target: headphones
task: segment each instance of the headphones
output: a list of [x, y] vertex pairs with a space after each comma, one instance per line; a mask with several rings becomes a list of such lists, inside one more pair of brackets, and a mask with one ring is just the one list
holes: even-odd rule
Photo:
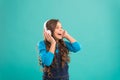
[[44, 31], [51, 35], [51, 31], [49, 30], [47, 30], [46, 23], [50, 20], [48, 20], [44, 22]]

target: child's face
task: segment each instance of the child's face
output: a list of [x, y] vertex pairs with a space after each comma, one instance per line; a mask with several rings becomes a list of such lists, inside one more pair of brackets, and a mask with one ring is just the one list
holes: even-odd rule
[[57, 22], [56, 29], [55, 27], [54, 35], [55, 39], [57, 39], [58, 40], [63, 38], [63, 34], [64, 30], [63, 31], [62, 26], [60, 22]]

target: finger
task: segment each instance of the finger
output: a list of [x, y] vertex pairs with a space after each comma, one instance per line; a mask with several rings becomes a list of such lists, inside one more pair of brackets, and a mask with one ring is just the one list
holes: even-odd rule
[[44, 39], [45, 37], [45, 31], [44, 33]]
[[66, 34], [66, 29], [65, 32]]
[[50, 35], [52, 34], [48, 34], [48, 36], [51, 42], [54, 38]]
[[49, 40], [51, 40], [51, 36], [48, 32], [47, 34], [47, 38], [48, 36]]
[[63, 34], [65, 34], [65, 30], [64, 29]]
[[65, 32], [66, 33], [67, 33], [66, 29]]
[[46, 33], [46, 34], [48, 41], [51, 41], [51, 37], [49, 33]]
[[48, 40], [48, 36], [46, 32], [44, 34], [46, 39]]
[[46, 39], [46, 32], [44, 32], [44, 35]]
[[65, 34], [65, 29], [63, 32], [63, 37]]

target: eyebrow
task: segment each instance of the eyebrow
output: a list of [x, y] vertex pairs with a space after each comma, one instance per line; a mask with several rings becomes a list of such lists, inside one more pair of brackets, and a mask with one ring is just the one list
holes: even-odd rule
[[[55, 27], [58, 28], [59, 28], [59, 26]], [[60, 28], [63, 28], [61, 25]]]

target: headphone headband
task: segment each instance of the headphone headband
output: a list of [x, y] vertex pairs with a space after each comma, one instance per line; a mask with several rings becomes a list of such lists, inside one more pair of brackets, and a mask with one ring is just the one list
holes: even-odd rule
[[44, 30], [46, 31], [47, 30], [46, 23], [50, 20], [46, 20], [44, 23]]

